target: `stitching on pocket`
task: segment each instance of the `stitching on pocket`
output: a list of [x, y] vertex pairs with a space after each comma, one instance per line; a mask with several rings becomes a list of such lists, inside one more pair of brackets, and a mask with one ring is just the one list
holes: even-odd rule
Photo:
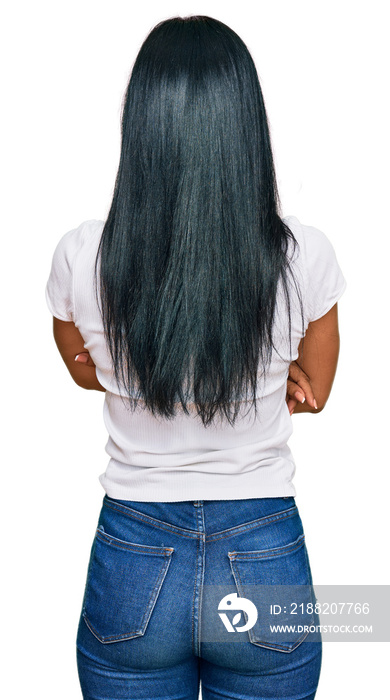
[[[315, 600], [305, 542], [305, 537], [303, 533], [297, 540], [281, 547], [265, 550], [228, 552], [231, 568], [239, 596], [251, 600], [262, 613], [254, 626], [248, 630], [249, 641], [254, 645], [287, 653], [291, 652], [297, 648], [308, 635], [310, 630], [304, 628], [310, 627], [314, 622], [313, 607], [309, 613], [306, 608], [307, 604], [315, 605]], [[269, 602], [265, 602], [264, 586], [269, 588], [272, 592], [277, 587], [291, 586], [291, 590], [298, 588], [303, 597], [302, 603], [298, 601], [291, 601], [297, 604], [298, 609], [303, 604], [302, 618], [285, 620], [270, 617]], [[298, 563], [305, 582], [302, 586], [294, 581], [286, 582], [287, 563], [282, 564], [284, 557], [298, 553], [302, 550], [301, 559]], [[282, 641], [272, 636], [270, 625], [280, 626], [303, 626], [300, 635], [298, 631], [290, 632], [291, 637]], [[277, 557], [281, 557], [281, 563], [280, 584], [278, 573], [273, 567], [272, 563]], [[247, 583], [243, 578], [245, 572], [252, 583]], [[262, 587], [259, 591], [255, 588], [258, 584]], [[271, 565], [267, 571], [267, 561]], [[254, 595], [249, 590], [254, 587]], [[286, 630], [280, 633], [290, 633]], [[262, 621], [267, 620], [268, 625]], [[262, 622], [264, 627], [259, 627]], [[277, 603], [277, 599], [272, 602]]]
[[300, 548], [305, 540], [305, 536], [303, 533], [295, 542], [276, 548], [271, 548], [267, 550], [256, 550], [244, 552], [236, 551], [232, 552], [228, 552], [229, 558], [232, 560], [238, 559], [239, 560], [255, 560], [263, 558], [270, 558], [276, 556], [283, 556]]
[[156, 604], [171, 561], [174, 548], [166, 547], [154, 547], [122, 541], [98, 528], [95, 535], [83, 604], [82, 615], [86, 624], [94, 636], [102, 643], [116, 642], [144, 635], [151, 616]]
[[108, 534], [99, 527], [96, 531], [96, 536], [109, 544], [113, 544], [115, 547], [131, 551], [139, 552], [156, 556], [163, 556], [167, 555], [170, 556], [174, 550], [174, 548], [168, 547], [160, 547], [127, 542], [117, 538]]

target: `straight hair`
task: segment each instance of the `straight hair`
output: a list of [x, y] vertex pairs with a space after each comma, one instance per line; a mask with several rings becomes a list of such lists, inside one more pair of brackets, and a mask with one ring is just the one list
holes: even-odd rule
[[156, 25], [145, 39], [134, 63], [122, 106], [120, 159], [111, 206], [102, 233], [95, 266], [96, 294], [100, 296], [103, 327], [120, 393], [135, 409], [140, 399], [155, 417], [174, 418], [179, 407], [188, 415], [191, 403], [207, 428], [217, 415], [234, 425], [243, 399], [256, 409], [258, 381], [266, 376], [273, 352], [273, 332], [278, 284], [282, 283], [288, 315], [288, 335], [291, 355], [291, 314], [289, 277], [297, 291], [303, 317], [301, 294], [290, 267], [289, 244], [298, 245], [291, 230], [281, 218], [268, 122], [261, 89], [253, 59], [240, 37], [226, 25], [208, 16], [173, 17]]

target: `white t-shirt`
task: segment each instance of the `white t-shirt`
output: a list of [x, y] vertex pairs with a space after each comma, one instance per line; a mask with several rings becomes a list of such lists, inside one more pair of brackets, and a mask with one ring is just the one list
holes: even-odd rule
[[[295, 463], [287, 442], [292, 432], [292, 422], [285, 399], [287, 378], [290, 362], [298, 357], [298, 346], [302, 336], [300, 309], [297, 299], [292, 296], [292, 355], [289, 355], [287, 310], [281, 285], [279, 287], [274, 339], [275, 347], [265, 383], [260, 382], [257, 394], [260, 398], [257, 418], [244, 400], [235, 427], [221, 420], [206, 428], [194, 411], [187, 415], [181, 412], [171, 421], [154, 416], [141, 403], [133, 412], [120, 396], [104, 335], [100, 311], [96, 301], [93, 277], [95, 260], [104, 222], [90, 219], [64, 235], [56, 247], [46, 288], [46, 300], [51, 313], [59, 319], [75, 323], [96, 366], [97, 379], [106, 388], [104, 403], [104, 420], [109, 435], [106, 450], [110, 458], [105, 472], [98, 477], [108, 496], [123, 500], [146, 501], [224, 500], [297, 495], [292, 482], [295, 471]], [[292, 266], [301, 288], [303, 299], [306, 331], [308, 323], [321, 317], [338, 301], [347, 286], [332, 245], [324, 233], [314, 227], [301, 224], [296, 217], [289, 216], [284, 219], [300, 244], [294, 255]]]

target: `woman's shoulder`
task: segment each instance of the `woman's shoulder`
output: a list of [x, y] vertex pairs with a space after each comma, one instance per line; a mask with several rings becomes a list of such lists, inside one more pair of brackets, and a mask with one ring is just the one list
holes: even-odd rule
[[[53, 254], [50, 273], [46, 287], [46, 297], [47, 303], [53, 315], [62, 320], [69, 321], [74, 319], [74, 301], [73, 297], [75, 274], [76, 268], [82, 272], [77, 276], [83, 280], [88, 279], [87, 273], [94, 260], [93, 250], [97, 249], [104, 223], [103, 221], [93, 219], [84, 221], [75, 228], [70, 230], [63, 234], [56, 246]], [[81, 269], [77, 261], [82, 261]]]
[[296, 262], [296, 267], [302, 272], [305, 283], [305, 296], [307, 307], [308, 322], [315, 320], [326, 313], [340, 298], [346, 287], [346, 281], [339, 264], [335, 249], [331, 241], [323, 231], [315, 226], [304, 224], [295, 216], [288, 216], [282, 219], [289, 227], [298, 243], [298, 252], [293, 258]]
[[290, 215], [282, 218], [293, 234], [298, 243], [298, 254], [307, 266], [311, 264], [316, 258], [331, 257], [334, 252], [334, 248], [331, 241], [324, 231], [315, 226], [302, 223], [295, 215]]
[[96, 219], [90, 219], [84, 221], [74, 228], [66, 232], [62, 237], [59, 242], [63, 247], [77, 248], [88, 242], [97, 238], [102, 232], [104, 225], [104, 221]]
[[90, 219], [84, 221], [74, 228], [62, 235], [55, 248], [53, 256], [53, 262], [59, 266], [72, 266], [79, 253], [83, 248], [87, 248], [92, 245], [97, 245], [99, 241], [104, 225], [104, 221], [94, 219]]

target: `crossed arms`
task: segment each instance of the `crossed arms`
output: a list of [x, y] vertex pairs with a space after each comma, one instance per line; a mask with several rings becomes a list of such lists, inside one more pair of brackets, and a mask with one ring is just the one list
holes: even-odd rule
[[[324, 407], [330, 394], [336, 372], [340, 345], [340, 340], [338, 324], [337, 302], [324, 316], [308, 324], [303, 349], [301, 340], [298, 359], [291, 363], [287, 382], [286, 399], [290, 414], [309, 412], [314, 413], [320, 412]], [[69, 372], [78, 386], [90, 390], [106, 391], [104, 387], [98, 382], [95, 366], [89, 354], [84, 347], [84, 340], [74, 323], [60, 320], [53, 316], [53, 331], [55, 342]]]

